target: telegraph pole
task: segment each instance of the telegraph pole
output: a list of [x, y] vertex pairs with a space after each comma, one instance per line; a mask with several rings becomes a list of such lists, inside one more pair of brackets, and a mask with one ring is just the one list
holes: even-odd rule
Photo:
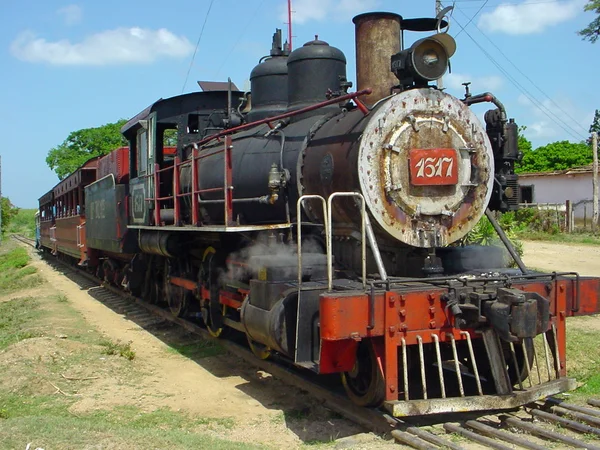
[[[442, 5], [441, 0], [435, 0], [435, 15], [437, 18], [437, 15], [441, 12], [443, 8]], [[440, 77], [437, 81], [437, 85], [438, 89], [443, 89], [443, 79]]]
[[288, 0], [287, 4], [288, 10], [288, 38], [289, 50], [291, 53], [292, 49], [292, 4], [291, 0]]
[[593, 161], [593, 206], [592, 229], [595, 234], [597, 229], [598, 221], [598, 203], [599, 199], [598, 174], [598, 136], [597, 132], [592, 132], [592, 139]]
[[2, 239], [1, 225], [2, 227], [2, 209], [1, 205], [2, 201], [1, 186], [1, 154], [0, 157], [0, 243]]

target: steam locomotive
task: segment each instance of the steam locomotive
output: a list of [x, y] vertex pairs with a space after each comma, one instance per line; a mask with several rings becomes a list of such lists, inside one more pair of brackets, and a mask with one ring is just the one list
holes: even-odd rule
[[[270, 54], [251, 71], [251, 92], [241, 92], [230, 83], [201, 82], [202, 91], [157, 101], [127, 122], [122, 131], [130, 146], [89, 161], [40, 199], [40, 240], [42, 248], [74, 259], [102, 278], [152, 302], [166, 302], [174, 315], [199, 317], [217, 338], [229, 332], [244, 333], [257, 358], [279, 357], [319, 374], [340, 373], [347, 395], [359, 406], [383, 406], [395, 416], [509, 408], [574, 387], [565, 374], [565, 317], [597, 312], [600, 280], [567, 273], [544, 274], [528, 272], [495, 221], [492, 211], [506, 211], [518, 207], [518, 182], [513, 167], [519, 157], [516, 123], [508, 118], [503, 104], [491, 93], [455, 98], [431, 84], [445, 74], [457, 44], [442, 29], [448, 24], [442, 19], [404, 19], [395, 13], [367, 13], [355, 17], [358, 89], [350, 94], [344, 53], [318, 38], [291, 52], [277, 29]], [[501, 250], [457, 245], [485, 214], [493, 222], [520, 269], [507, 269]], [[469, 106], [484, 101], [494, 104], [482, 125]], [[407, 31], [432, 33], [405, 48], [403, 40]]]

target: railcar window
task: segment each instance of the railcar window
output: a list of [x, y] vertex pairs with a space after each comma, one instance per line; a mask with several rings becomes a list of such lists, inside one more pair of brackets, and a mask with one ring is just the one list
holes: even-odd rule
[[141, 175], [146, 173], [147, 171], [148, 151], [147, 132], [146, 130], [139, 130], [137, 137], [138, 161], [138, 174]]

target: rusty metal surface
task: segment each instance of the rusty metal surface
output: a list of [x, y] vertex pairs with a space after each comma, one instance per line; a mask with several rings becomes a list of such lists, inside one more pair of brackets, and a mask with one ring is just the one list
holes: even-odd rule
[[[484, 213], [492, 192], [494, 168], [492, 149], [484, 129], [474, 114], [461, 102], [453, 97], [433, 89], [415, 89], [397, 95], [386, 101], [372, 114], [362, 136], [358, 158], [358, 166], [360, 185], [370, 211], [377, 223], [391, 236], [407, 244], [418, 247], [437, 247], [447, 245], [461, 238], [471, 230]], [[458, 184], [446, 186], [415, 186], [410, 182], [409, 153], [411, 149], [433, 149], [437, 148], [456, 149], [458, 156]]]
[[476, 420], [469, 420], [464, 424], [468, 427], [474, 430], [480, 434], [508, 442], [514, 445], [534, 450], [546, 450], [547, 447], [537, 444], [521, 437], [514, 433], [510, 433], [490, 426]]
[[398, 80], [390, 69], [391, 56], [401, 51], [401, 23], [402, 17], [393, 13], [367, 13], [354, 17], [353, 21], [355, 25], [357, 91], [369, 86], [373, 91], [372, 95], [362, 101], [368, 104], [372, 105], [381, 99], [390, 95], [392, 87], [398, 84]]
[[534, 435], [560, 443], [569, 445], [576, 448], [584, 448], [590, 450], [600, 450], [600, 447], [591, 444], [550, 430], [545, 429], [537, 425], [512, 417], [504, 417], [503, 421], [510, 426], [522, 429]]
[[451, 423], [445, 423], [443, 426], [447, 433], [454, 433], [490, 448], [498, 450], [511, 450], [512, 448], [496, 441], [483, 435], [478, 432], [476, 433], [467, 429], [462, 426]]
[[490, 395], [454, 398], [400, 401], [386, 401], [383, 407], [395, 417], [419, 416], [421, 415], [475, 411], [487, 411], [509, 409], [519, 407], [558, 393], [574, 389], [577, 385], [573, 378], [560, 378], [531, 388], [508, 395]]
[[129, 176], [129, 147], [121, 147], [102, 157], [98, 162], [97, 175], [96, 179], [99, 180], [110, 174], [113, 175], [117, 183], [126, 182]]

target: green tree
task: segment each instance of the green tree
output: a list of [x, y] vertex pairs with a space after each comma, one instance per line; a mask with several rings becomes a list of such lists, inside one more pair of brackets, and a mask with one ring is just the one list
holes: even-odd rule
[[595, 112], [593, 121], [589, 128], [589, 133], [596, 132], [600, 135], [600, 110], [596, 109]]
[[8, 228], [13, 217], [18, 213], [19, 209], [13, 205], [7, 197], [1, 197], [1, 212], [2, 216], [1, 221], [1, 232], [3, 235]]
[[590, 137], [586, 140], [587, 145], [591, 148], [592, 144], [592, 140], [591, 133], [593, 132], [597, 132], [600, 137], [600, 110], [596, 109], [595, 111], [594, 118], [589, 128]]
[[589, 146], [585, 142], [577, 143], [572, 143], [568, 141], [558, 141], [536, 149], [524, 152], [523, 158], [515, 170], [519, 173], [548, 172], [569, 169], [575, 167], [586, 165], [592, 163], [592, 152]]
[[596, 42], [600, 36], [600, 0], [589, 0], [587, 4], [584, 7], [584, 11], [590, 11], [595, 13], [596, 17], [593, 21], [589, 23], [587, 27], [579, 31], [578, 34], [583, 37], [584, 40], [588, 40], [592, 43]]
[[99, 127], [83, 129], [76, 131], [70, 133], [63, 143], [50, 150], [47, 156], [46, 162], [52, 171], [53, 169], [61, 180], [73, 172], [91, 158], [98, 156], [104, 155], [117, 148], [126, 145], [127, 142], [120, 132], [121, 127], [126, 123], [126, 119], [114, 123], [110, 123]]
[[526, 126], [520, 126], [518, 132], [518, 147], [519, 151], [525, 154], [532, 151], [532, 143], [525, 137], [524, 132], [527, 128]]

